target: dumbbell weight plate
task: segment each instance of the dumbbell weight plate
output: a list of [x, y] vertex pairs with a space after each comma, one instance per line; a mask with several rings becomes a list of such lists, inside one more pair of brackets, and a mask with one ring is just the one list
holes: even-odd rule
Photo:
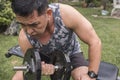
[[39, 52], [35, 49], [32, 48], [28, 49], [24, 57], [23, 64], [23, 65], [27, 65], [28, 67], [26, 68], [29, 68], [25, 71], [24, 71], [23, 75], [25, 79], [26, 80], [41, 80], [41, 63], [40, 65], [41, 61], [39, 54]]

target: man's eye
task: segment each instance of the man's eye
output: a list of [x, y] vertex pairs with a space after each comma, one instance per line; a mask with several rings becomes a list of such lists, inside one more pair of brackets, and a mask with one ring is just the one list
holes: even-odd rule
[[37, 27], [39, 25], [37, 24], [32, 24], [29, 26], [33, 27]]

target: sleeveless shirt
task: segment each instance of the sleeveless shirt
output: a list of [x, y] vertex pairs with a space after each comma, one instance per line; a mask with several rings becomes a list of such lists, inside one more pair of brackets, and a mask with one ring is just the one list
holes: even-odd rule
[[49, 44], [43, 45], [38, 41], [39, 40], [34, 39], [31, 37], [30, 36], [30, 35], [26, 33], [27, 37], [29, 41], [33, 47], [39, 49], [39, 51], [45, 54], [51, 53], [52, 52], [56, 50], [60, 51], [64, 53], [67, 53], [69, 56], [75, 54], [75, 53], [79, 53], [81, 52], [80, 45], [79, 40], [78, 42], [77, 36], [71, 29], [67, 28], [63, 22], [63, 21], [60, 14], [59, 4], [57, 3], [53, 3], [48, 6], [52, 9], [53, 13], [54, 21], [55, 28], [54, 26], [54, 31], [51, 38], [50, 39], [48, 43]]

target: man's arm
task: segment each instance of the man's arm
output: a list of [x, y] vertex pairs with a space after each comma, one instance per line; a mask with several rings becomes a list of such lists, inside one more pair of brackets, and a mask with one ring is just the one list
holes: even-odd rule
[[76, 10], [72, 7], [67, 5], [63, 5], [61, 4], [60, 6], [61, 10], [60, 8], [62, 18], [66, 26], [71, 29], [78, 35], [79, 39], [86, 43], [88, 46], [89, 59], [90, 63], [88, 67], [89, 72], [90, 71], [94, 71], [96, 74], [98, 71], [100, 62], [101, 54], [101, 41], [97, 35], [90, 22]]
[[32, 48], [32, 46], [28, 40], [26, 35], [24, 31], [23, 30], [22, 28], [19, 34], [19, 39], [18, 37], [19, 44], [21, 48], [23, 53], [25, 54], [28, 48]]

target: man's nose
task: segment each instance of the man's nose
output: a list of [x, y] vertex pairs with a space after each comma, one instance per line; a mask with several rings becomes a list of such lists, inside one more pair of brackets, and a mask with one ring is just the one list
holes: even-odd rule
[[34, 30], [32, 28], [28, 27], [27, 26], [26, 31], [27, 33], [31, 35], [33, 34]]

